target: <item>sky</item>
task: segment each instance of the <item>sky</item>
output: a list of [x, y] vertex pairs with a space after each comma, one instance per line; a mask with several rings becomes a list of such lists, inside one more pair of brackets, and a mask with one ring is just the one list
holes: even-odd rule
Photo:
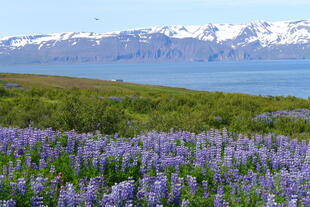
[[[268, 21], [275, 21], [298, 20], [310, 19], [310, 0], [203, 0], [0, 0], [0, 36], [28, 35], [33, 34], [42, 34], [64, 32], [94, 32], [99, 33], [154, 26], [159, 25], [201, 25], [211, 23], [231, 23], [236, 24], [259, 20]], [[93, 18], [100, 18], [97, 21]]]

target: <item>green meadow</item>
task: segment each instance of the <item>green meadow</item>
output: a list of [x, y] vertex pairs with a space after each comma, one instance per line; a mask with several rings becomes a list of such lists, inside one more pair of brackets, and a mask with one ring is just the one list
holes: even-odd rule
[[[132, 137], [148, 131], [160, 131], [181, 130], [193, 132], [202, 132], [212, 128], [219, 129], [226, 128], [232, 132], [253, 134], [258, 133], [262, 134], [273, 133], [310, 140], [310, 126], [309, 121], [300, 119], [282, 118], [272, 123], [259, 122], [253, 118], [262, 113], [282, 110], [305, 109], [310, 109], [310, 99], [302, 99], [294, 97], [267, 97], [233, 93], [195, 91], [177, 88], [146, 85], [78, 78], [54, 76], [0, 73], [0, 125], [24, 128], [30, 126], [37, 128], [51, 128], [63, 131], [74, 130], [81, 132], [100, 132], [104, 134], [112, 134], [117, 133], [122, 136], [128, 136]], [[9, 83], [17, 83], [18, 87], [2, 88]]]

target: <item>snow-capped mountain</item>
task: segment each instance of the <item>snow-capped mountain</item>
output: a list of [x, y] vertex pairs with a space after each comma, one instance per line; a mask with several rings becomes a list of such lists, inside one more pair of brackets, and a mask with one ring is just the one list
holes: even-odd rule
[[246, 24], [208, 24], [201, 26], [160, 26], [100, 34], [92, 33], [62, 33], [42, 35], [36, 35], [9, 37], [0, 37], [0, 64], [31, 63], [56, 63], [69, 62], [67, 63], [82, 62], [107, 63], [114, 62], [151, 62], [188, 61], [209, 61], [232, 60], [261, 59], [309, 58], [310, 58], [310, 20], [304, 20], [300, 21], [272, 22], [257, 21]]

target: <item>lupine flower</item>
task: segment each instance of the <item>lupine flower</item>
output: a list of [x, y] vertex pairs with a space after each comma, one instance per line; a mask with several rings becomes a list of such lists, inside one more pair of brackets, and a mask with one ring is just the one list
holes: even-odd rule
[[183, 199], [185, 200], [182, 200], [181, 207], [189, 207], [190, 204], [188, 200], [187, 199]]
[[50, 167], [50, 174], [54, 174], [55, 172], [55, 167], [56, 166], [52, 165]]
[[22, 169], [21, 165], [21, 161], [22, 160], [18, 159], [16, 161], [16, 170], [21, 171], [21, 167]]
[[74, 188], [72, 184], [71, 185], [70, 183], [65, 186], [61, 186], [63, 187], [61, 188], [58, 202], [58, 207], [73, 207], [77, 206], [79, 202], [78, 199], [78, 195], [76, 193]]
[[157, 202], [156, 201], [156, 194], [154, 192], [150, 192], [148, 196], [148, 207], [155, 207]]
[[5, 176], [4, 175], [0, 175], [0, 189], [2, 189], [4, 184]]
[[190, 188], [190, 194], [194, 195], [196, 194], [197, 184], [196, 178], [188, 175], [187, 178], [187, 182]]
[[[221, 131], [213, 129], [205, 133], [197, 134], [182, 131], [165, 133], [150, 132], [130, 139], [88, 134], [79, 134], [73, 131], [63, 133], [50, 129], [42, 130], [30, 128], [23, 129], [17, 128], [0, 128], [0, 154], [8, 159], [4, 162], [0, 162], [1, 173], [0, 178], [0, 196], [5, 192], [9, 201], [1, 201], [1, 205], [7, 205], [17, 197], [30, 195], [34, 196], [29, 201], [32, 205], [87, 206], [135, 206], [146, 201], [148, 206], [177, 205], [189, 205], [188, 200], [181, 200], [188, 197], [201, 199], [214, 197], [214, 206], [229, 206], [224, 197], [241, 205], [249, 203], [253, 194], [259, 202], [267, 205], [296, 205], [310, 206], [310, 145], [303, 141], [273, 134], [265, 135], [254, 134], [251, 138], [241, 134], [240, 135], [229, 132], [225, 129]], [[74, 175], [68, 175], [68, 170], [64, 169], [55, 177], [55, 162], [62, 158], [67, 159], [69, 155], [69, 163], [63, 163], [64, 167], [74, 171]], [[200, 179], [205, 179], [199, 184], [195, 178], [191, 175], [201, 169]], [[115, 177], [119, 182], [111, 186], [111, 171], [115, 169]], [[276, 196], [284, 199], [283, 203], [275, 204]], [[73, 177], [78, 179], [75, 185], [67, 183]], [[223, 186], [229, 186], [229, 193], [224, 190]], [[202, 187], [202, 194], [198, 193], [199, 186]], [[57, 166], [57, 170], [62, 170], [61, 166]], [[15, 205], [21, 205], [17, 199]], [[189, 192], [181, 191], [189, 188]], [[27, 193], [28, 185], [31, 192]], [[45, 177], [38, 172], [44, 172]], [[103, 176], [92, 177], [99, 174]], [[12, 160], [11, 154], [16, 161]], [[168, 174], [172, 171], [177, 173]], [[240, 199], [241, 195], [246, 198]], [[67, 139], [67, 143], [62, 142]], [[33, 150], [37, 150], [34, 155]]]
[[116, 206], [114, 204], [114, 200], [111, 196], [111, 195], [106, 194], [104, 195], [103, 196], [101, 202], [101, 206], [104, 207], [112, 207]]
[[26, 180], [23, 178], [19, 178], [18, 181], [17, 186], [18, 190], [21, 195], [25, 195], [27, 191], [26, 184]]
[[284, 110], [272, 112], [267, 112], [260, 114], [259, 115], [255, 117], [255, 120], [261, 121], [267, 123], [271, 123], [278, 119], [282, 117], [296, 119], [301, 119], [307, 121], [309, 121], [310, 119], [310, 110], [308, 109], [297, 109], [293, 110]]
[[17, 187], [18, 189], [17, 184], [16, 182], [10, 182], [11, 192], [11, 196], [15, 196], [17, 193]]
[[35, 197], [31, 198], [31, 206], [34, 207], [43, 207], [44, 206], [43, 197], [37, 196], [33, 196]]
[[40, 193], [44, 190], [47, 179], [43, 178], [40, 174], [35, 180], [36, 181], [32, 181], [32, 185], [31, 185], [33, 193], [37, 196], [41, 194]]
[[214, 207], [221, 207], [226, 206], [226, 203], [224, 199], [223, 198], [224, 190], [222, 186], [218, 186], [217, 193], [214, 198]]
[[203, 197], [205, 198], [209, 197], [208, 186], [208, 181], [202, 181], [203, 193]]
[[50, 189], [50, 194], [53, 199], [54, 197], [57, 189], [57, 185], [60, 183], [60, 179], [57, 177], [55, 177], [55, 178], [51, 180]]
[[0, 200], [0, 207], [15, 207], [16, 206], [16, 202], [12, 199], [8, 200]]
[[48, 166], [47, 165], [44, 159], [40, 159], [39, 164], [39, 169], [44, 169]]
[[287, 206], [290, 207], [297, 207], [298, 205], [298, 200], [296, 199], [292, 199], [289, 201]]
[[26, 156], [26, 166], [27, 168], [31, 168], [31, 157], [28, 153]]
[[117, 205], [121, 205], [120, 204], [125, 202], [125, 201], [134, 199], [134, 196], [135, 188], [132, 180], [128, 180], [130, 181], [124, 181], [120, 183], [113, 186], [112, 187], [111, 197], [112, 197], [115, 203], [117, 203]]
[[271, 194], [269, 194], [268, 197], [267, 204], [266, 202], [266, 207], [273, 207], [277, 206], [277, 203], [275, 201], [275, 195]]
[[86, 206], [92, 206], [93, 202], [94, 203], [96, 199], [96, 190], [94, 185], [90, 184], [88, 186], [87, 184], [86, 191], [84, 193]]
[[222, 207], [224, 202], [222, 196], [222, 194], [216, 194], [214, 198], [214, 207]]
[[182, 181], [178, 176], [178, 175], [174, 173], [174, 174], [171, 175], [171, 199], [172, 201], [175, 205], [179, 205], [181, 200], [181, 193], [182, 185]]

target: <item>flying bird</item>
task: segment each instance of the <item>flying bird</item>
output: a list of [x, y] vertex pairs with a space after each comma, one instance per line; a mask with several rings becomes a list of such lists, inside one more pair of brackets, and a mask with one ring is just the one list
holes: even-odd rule
[[93, 18], [97, 21], [101, 19], [98, 18]]

